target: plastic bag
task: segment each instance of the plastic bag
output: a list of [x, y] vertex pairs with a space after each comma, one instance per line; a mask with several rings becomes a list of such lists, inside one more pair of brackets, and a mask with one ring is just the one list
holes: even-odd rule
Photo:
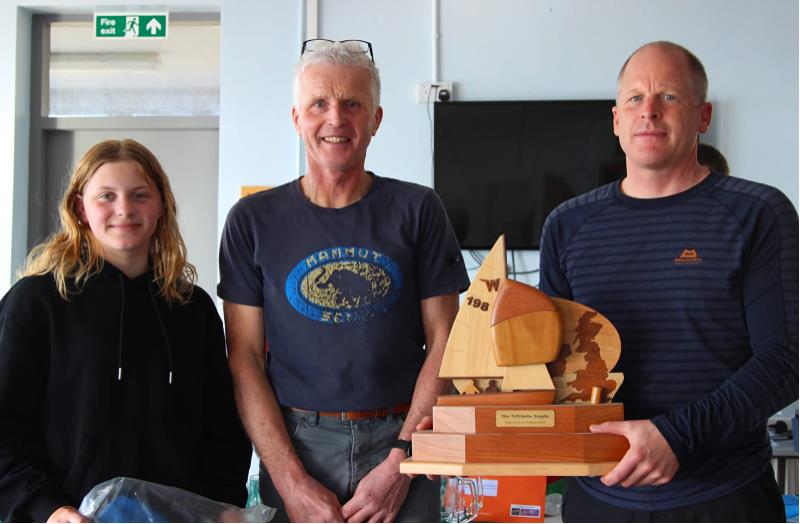
[[97, 485], [85, 496], [78, 511], [96, 522], [139, 522], [150, 523], [173, 522], [270, 522], [276, 510], [260, 504], [244, 509], [228, 504], [211, 500], [200, 495], [178, 488], [126, 477], [118, 477]]

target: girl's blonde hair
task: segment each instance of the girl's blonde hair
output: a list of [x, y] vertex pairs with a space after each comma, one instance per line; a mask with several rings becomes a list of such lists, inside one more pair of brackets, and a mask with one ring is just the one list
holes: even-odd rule
[[[160, 294], [169, 302], [185, 303], [190, 298], [197, 276], [195, 267], [186, 261], [186, 248], [177, 223], [177, 207], [167, 176], [155, 156], [143, 145], [131, 139], [109, 140], [96, 144], [81, 158], [71, 176], [66, 190], [59, 205], [60, 230], [45, 241], [32, 249], [19, 276], [41, 275], [52, 273], [61, 296], [67, 300], [69, 294], [79, 292], [88, 279], [102, 269], [104, 262], [102, 247], [91, 232], [89, 225], [82, 222], [79, 212], [79, 199], [86, 185], [97, 170], [107, 162], [132, 161], [149, 180], [159, 193], [162, 209], [162, 214], [150, 243], [149, 256]], [[71, 278], [74, 282], [74, 288], [67, 284]]]

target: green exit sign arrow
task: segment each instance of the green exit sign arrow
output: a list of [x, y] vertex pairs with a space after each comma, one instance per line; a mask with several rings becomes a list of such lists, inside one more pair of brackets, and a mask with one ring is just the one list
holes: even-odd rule
[[95, 13], [94, 18], [95, 38], [141, 39], [162, 38], [167, 38], [168, 13], [143, 14], [125, 13]]

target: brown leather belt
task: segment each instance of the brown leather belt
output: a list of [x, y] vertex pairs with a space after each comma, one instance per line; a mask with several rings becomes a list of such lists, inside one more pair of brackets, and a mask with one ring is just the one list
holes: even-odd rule
[[371, 410], [359, 411], [337, 411], [333, 412], [308, 410], [296, 408], [289, 408], [293, 411], [304, 413], [316, 413], [320, 416], [336, 418], [345, 421], [353, 421], [369, 419], [383, 418], [391, 414], [407, 414], [410, 408], [410, 403], [404, 403], [388, 408], [383, 408]]

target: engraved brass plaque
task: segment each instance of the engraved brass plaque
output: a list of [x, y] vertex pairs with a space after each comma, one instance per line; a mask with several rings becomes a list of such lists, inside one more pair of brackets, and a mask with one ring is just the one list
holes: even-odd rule
[[551, 428], [555, 426], [555, 414], [554, 410], [498, 410], [496, 413], [496, 427], [519, 427], [542, 428]]

